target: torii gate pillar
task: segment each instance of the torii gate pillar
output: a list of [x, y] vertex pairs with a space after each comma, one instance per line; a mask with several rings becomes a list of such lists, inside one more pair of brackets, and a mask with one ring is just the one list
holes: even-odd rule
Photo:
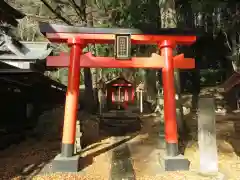
[[71, 47], [70, 58], [70, 62], [68, 74], [68, 87], [66, 97], [65, 107], [63, 136], [62, 139], [62, 148], [61, 153], [63, 157], [69, 157], [73, 156], [75, 140], [76, 126], [77, 113], [78, 101], [79, 94], [80, 72], [80, 57], [82, 53], [82, 49], [84, 46], [83, 41], [78, 38], [73, 38], [68, 40], [69, 47], [70, 45]]
[[168, 156], [177, 156], [178, 154], [178, 144], [176, 116], [175, 93], [175, 88], [173, 78], [174, 80], [174, 75], [173, 54], [173, 49], [175, 46], [174, 42], [166, 40], [159, 44], [159, 49], [160, 47], [161, 54], [164, 58], [165, 67], [162, 68], [162, 78], [163, 82], [164, 98], [164, 109], [165, 129], [165, 134], [167, 153]]
[[170, 171], [185, 170], [189, 170], [190, 161], [187, 159], [185, 159], [183, 155], [179, 154], [178, 145], [178, 137], [176, 115], [175, 90], [174, 81], [174, 68], [173, 49], [174, 49], [176, 45], [174, 41], [166, 40], [165, 40], [160, 44], [158, 46], [161, 52], [161, 56], [164, 57], [164, 62], [165, 66], [162, 69], [163, 90], [164, 92], [164, 111], [165, 129], [166, 151], [166, 155], [163, 163], [165, 168], [165, 170]]
[[77, 111], [78, 103], [79, 92], [80, 76], [80, 58], [82, 54], [82, 51], [85, 45], [81, 39], [77, 38], [71, 38], [68, 40], [68, 44], [71, 48], [69, 61], [68, 82], [68, 87], [66, 95], [65, 109], [64, 116], [64, 120], [62, 140], [62, 144], [61, 153], [54, 159], [52, 167], [54, 172], [77, 172], [79, 168], [78, 167], [79, 155], [74, 155], [75, 138], [76, 132]]

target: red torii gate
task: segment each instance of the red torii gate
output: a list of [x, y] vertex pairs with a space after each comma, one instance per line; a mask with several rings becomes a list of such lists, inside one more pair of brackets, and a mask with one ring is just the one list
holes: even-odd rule
[[[196, 41], [196, 36], [191, 34], [187, 30], [179, 32], [177, 29], [162, 29], [157, 32], [143, 32], [137, 29], [100, 28], [92, 28], [72, 26], [66, 26], [53, 24], [41, 23], [40, 28], [41, 32], [52, 42], [59, 43], [67, 43], [71, 47], [70, 56], [66, 53], [62, 53], [58, 56], [51, 56], [47, 58], [47, 66], [60, 67], [69, 67], [68, 82], [68, 88], [66, 98], [63, 133], [61, 154], [56, 157], [53, 163], [53, 171], [78, 171], [78, 156], [73, 154], [74, 150], [77, 108], [79, 92], [80, 68], [88, 67], [95, 68], [153, 68], [157, 69], [162, 68], [163, 78], [164, 102], [165, 133], [167, 158], [165, 160], [165, 170], [185, 170], [189, 168], [189, 160], [179, 157], [178, 144], [178, 138], [176, 118], [175, 92], [174, 81], [174, 68], [185, 69], [190, 69], [195, 67], [195, 60], [190, 58], [184, 58], [183, 54], [173, 57], [173, 50], [177, 44], [186, 45], [190, 45]], [[151, 57], [126, 57], [125, 60], [121, 60], [116, 57], [95, 57], [90, 53], [82, 54], [83, 48], [89, 43], [96, 43], [100, 44], [109, 43], [115, 43], [117, 35], [128, 36], [129, 46], [131, 43], [138, 44], [157, 44], [161, 52], [161, 56], [157, 54], [153, 53]]]

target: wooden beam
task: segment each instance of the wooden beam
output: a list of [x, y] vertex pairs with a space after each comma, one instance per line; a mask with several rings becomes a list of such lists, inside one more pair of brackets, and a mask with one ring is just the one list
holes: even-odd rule
[[[46, 37], [52, 42], [59, 43], [67, 43], [69, 39], [76, 38], [83, 40], [86, 43], [109, 44], [110, 42], [110, 44], [115, 42], [115, 35], [113, 34], [87, 34], [69, 33], [46, 33]], [[165, 40], [169, 40], [177, 43], [178, 44], [185, 45], [189, 45], [193, 44], [196, 40], [196, 36], [186, 36], [182, 35], [178, 36], [168, 35], [131, 35], [131, 43], [134, 44], [157, 44], [162, 41]]]
[[[87, 53], [83, 55], [82, 55], [80, 59], [80, 67], [85, 68], [87, 67], [92, 68], [146, 68], [159, 69], [164, 67], [164, 63], [163, 56], [161, 56], [155, 53], [153, 53], [151, 57], [132, 57], [131, 59], [127, 60], [117, 60], [113, 57], [96, 57], [91, 54], [92, 53]], [[69, 65], [69, 55], [65, 53], [60, 53], [60, 55], [58, 56], [49, 56], [47, 59], [47, 66], [54, 67], [68, 67]], [[174, 68], [185, 69], [191, 69], [195, 67], [195, 60], [191, 58], [184, 58], [184, 54], [180, 54], [180, 55], [174, 57]]]

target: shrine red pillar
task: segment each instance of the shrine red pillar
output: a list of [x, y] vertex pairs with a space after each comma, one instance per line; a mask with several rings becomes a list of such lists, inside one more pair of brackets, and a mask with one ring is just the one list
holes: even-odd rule
[[68, 74], [68, 87], [66, 95], [65, 111], [64, 118], [63, 135], [62, 139], [62, 143], [61, 156], [64, 157], [69, 157], [73, 156], [74, 150], [75, 139], [76, 127], [77, 109], [78, 105], [79, 87], [80, 81], [80, 57], [82, 53], [82, 50], [84, 46], [83, 41], [77, 38], [72, 38], [74, 39], [69, 39], [68, 42], [69, 46], [71, 46], [70, 58], [70, 62]]
[[123, 104], [124, 107], [127, 111], [129, 100], [129, 90], [127, 86], [125, 87], [124, 88], [124, 100], [125, 102]]
[[177, 156], [178, 154], [178, 136], [177, 131], [176, 114], [175, 93], [174, 78], [174, 74], [173, 53], [173, 48], [175, 48], [175, 43], [171, 41], [167, 40], [166, 40], [159, 44], [160, 51], [161, 49], [161, 54], [164, 58], [165, 67], [162, 70], [163, 85], [164, 95], [164, 110], [165, 128], [165, 132], [166, 146], [167, 156]]
[[132, 89], [131, 96], [132, 104], [134, 104], [135, 98], [134, 100], [135, 94], [135, 89], [132, 85], [131, 89], [132, 87], [131, 91]]

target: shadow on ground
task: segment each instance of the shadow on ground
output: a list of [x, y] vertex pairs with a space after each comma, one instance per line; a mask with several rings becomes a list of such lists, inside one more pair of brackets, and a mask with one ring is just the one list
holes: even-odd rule
[[[40, 172], [45, 165], [47, 164], [59, 153], [61, 145], [61, 141], [64, 109], [63, 107], [59, 107], [43, 113], [39, 118], [38, 124], [36, 128], [32, 132], [28, 134], [28, 138], [20, 144], [14, 144], [8, 148], [0, 152], [1, 163], [2, 165], [0, 168], [0, 175], [1, 179], [14, 179], [12, 178], [21, 179], [29, 179]], [[98, 133], [99, 133], [97, 123], [94, 119], [87, 119], [86, 114], [84, 117], [80, 117], [84, 122], [83, 128], [86, 133], [83, 132], [84, 146], [86, 147], [90, 144], [95, 143], [106, 137], [99, 136]]]
[[[0, 175], [1, 179], [32, 179], [32, 177], [40, 173], [46, 173], [51, 172], [51, 162], [58, 153], [60, 153], [62, 131], [63, 121], [64, 108], [60, 107], [45, 113], [40, 117], [38, 126], [35, 129], [33, 133], [30, 133], [28, 138], [23, 142], [19, 144], [13, 145], [5, 150], [0, 152], [1, 164], [4, 164], [0, 168]], [[88, 166], [92, 164], [94, 158], [99, 155], [106, 152], [111, 150], [135, 137], [138, 133], [134, 133], [127, 138], [114, 144], [106, 145], [108, 146], [100, 147], [104, 144], [103, 140], [109, 138], [108, 134], [99, 130], [99, 123], [96, 119], [96, 117], [80, 112], [78, 118], [81, 119], [81, 126], [83, 134], [82, 139], [82, 153], [96, 149], [98, 149], [88, 154], [80, 159], [80, 169], [83, 169]]]

